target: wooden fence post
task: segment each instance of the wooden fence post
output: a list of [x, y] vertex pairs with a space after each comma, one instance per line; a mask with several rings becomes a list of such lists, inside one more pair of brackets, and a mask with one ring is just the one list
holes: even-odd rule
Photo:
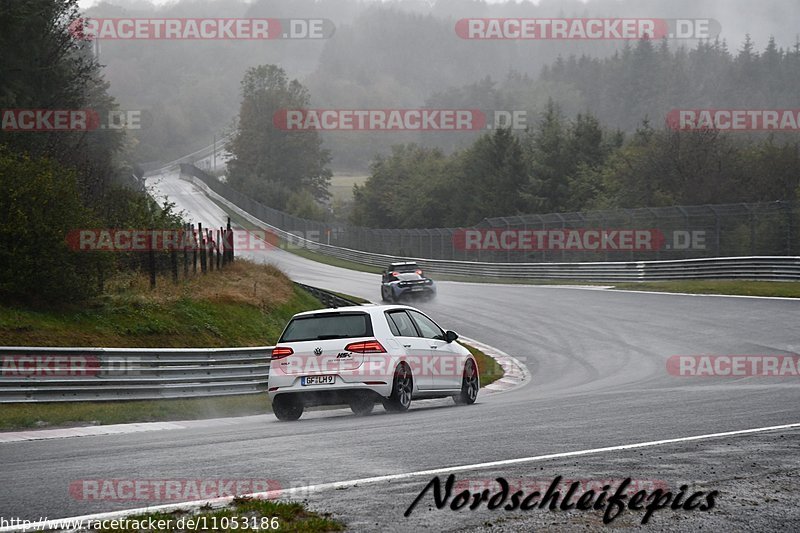
[[210, 271], [214, 270], [215, 257], [214, 256], [214, 250], [213, 231], [207, 228], [206, 232], [207, 240], [206, 239], [207, 245], [207, 249], [209, 269]]
[[147, 242], [148, 244], [148, 266], [149, 270], [150, 286], [151, 290], [156, 288], [156, 266], [153, 233], [154, 233], [151, 228], [148, 232]]
[[187, 247], [190, 241], [189, 224], [184, 224], [183, 229], [182, 239], [181, 239], [183, 254], [183, 268], [184, 278], [188, 278], [188, 252]]
[[228, 262], [234, 262], [234, 235], [233, 231], [231, 227], [231, 221], [229, 216], [227, 219], [227, 228], [228, 242], [226, 246], [226, 251], [227, 249], [229, 255]]
[[197, 264], [198, 242], [198, 233], [196, 233], [194, 228], [194, 224], [191, 224], [191, 228], [193, 241], [192, 258], [192, 266], [193, 274], [197, 274]]
[[218, 271], [221, 267], [222, 261], [222, 251], [221, 249], [223, 245], [222, 234], [222, 227], [217, 231], [216, 240], [216, 256], [217, 266]]
[[207, 271], [207, 263], [206, 259], [207, 244], [204, 232], [203, 231], [201, 223], [198, 223], [198, 231], [200, 254], [200, 268], [202, 273], [205, 274]]

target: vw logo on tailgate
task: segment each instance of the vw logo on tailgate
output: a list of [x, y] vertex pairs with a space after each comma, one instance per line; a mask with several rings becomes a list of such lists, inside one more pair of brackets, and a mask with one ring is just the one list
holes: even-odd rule
[[318, 356], [322, 355], [323, 351], [322, 348], [318, 347], [314, 349], [314, 354]]

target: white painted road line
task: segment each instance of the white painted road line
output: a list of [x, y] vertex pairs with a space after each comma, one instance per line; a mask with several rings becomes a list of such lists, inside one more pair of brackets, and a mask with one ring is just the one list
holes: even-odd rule
[[[333, 489], [341, 489], [382, 482], [408, 479], [425, 476], [434, 476], [459, 472], [500, 467], [504, 466], [575, 457], [595, 454], [659, 446], [669, 444], [698, 441], [786, 430], [800, 429], [800, 423], [789, 424], [692, 436], [574, 451], [448, 467], [335, 482], [288, 489], [248, 494], [240, 496], [266, 499], [288, 497]], [[37, 525], [37, 530], [54, 529], [67, 522], [107, 520], [112, 520], [145, 513], [198, 509], [202, 506], [209, 505], [214, 508], [226, 505], [232, 501], [234, 497], [225, 497], [207, 500], [201, 500], [88, 515], [52, 520]], [[0, 528], [0, 533], [7, 533], [23, 531], [22, 527], [10, 526]]]

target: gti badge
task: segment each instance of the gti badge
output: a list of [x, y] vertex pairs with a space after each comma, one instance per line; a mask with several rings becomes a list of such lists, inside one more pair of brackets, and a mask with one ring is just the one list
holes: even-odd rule
[[322, 355], [323, 351], [322, 348], [318, 347], [314, 349], [314, 351], [315, 355], [320, 356], [318, 355]]

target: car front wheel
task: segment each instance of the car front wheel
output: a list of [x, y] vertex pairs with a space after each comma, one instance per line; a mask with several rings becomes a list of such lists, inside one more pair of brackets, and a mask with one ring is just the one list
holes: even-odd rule
[[468, 360], [465, 366], [462, 381], [461, 393], [453, 397], [457, 404], [466, 405], [473, 404], [476, 400], [480, 386], [479, 375], [474, 363], [472, 360]]
[[273, 400], [272, 405], [273, 412], [278, 419], [282, 421], [293, 421], [300, 418], [304, 409], [303, 403], [298, 399], [294, 398], [289, 394], [284, 394], [275, 397]]
[[383, 401], [384, 408], [390, 412], [403, 412], [408, 410], [410, 406], [413, 387], [413, 378], [410, 368], [402, 362], [395, 370], [391, 395]]

